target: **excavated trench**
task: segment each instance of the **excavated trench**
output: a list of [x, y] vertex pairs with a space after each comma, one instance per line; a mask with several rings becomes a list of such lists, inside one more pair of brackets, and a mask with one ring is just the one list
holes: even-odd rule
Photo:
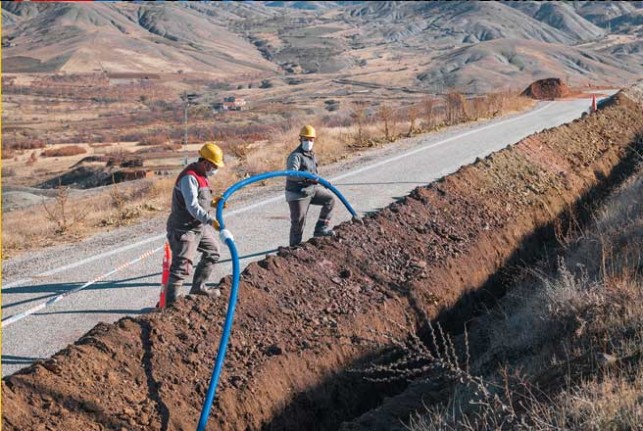
[[[338, 238], [317, 240], [249, 265], [243, 273], [232, 339], [208, 429], [237, 430], [246, 429], [313, 430], [348, 429], [377, 429], [376, 418], [366, 414], [406, 388], [403, 383], [371, 383], [350, 369], [366, 367], [377, 359], [391, 342], [384, 334], [403, 337], [409, 327], [421, 332], [424, 319], [439, 319], [456, 330], [484, 304], [504, 294], [503, 280], [514, 263], [538, 259], [572, 213], [580, 221], [587, 208], [630, 172], [643, 129], [643, 102], [634, 91], [618, 95], [611, 106], [571, 124], [539, 133], [426, 187], [417, 188], [409, 196], [358, 223], [344, 223], [337, 228]], [[176, 309], [101, 325], [51, 358], [2, 380], [3, 424], [6, 430], [47, 429], [195, 430], [220, 336], [226, 303], [205, 298], [187, 298]], [[404, 420], [417, 403], [391, 407], [392, 415]]]

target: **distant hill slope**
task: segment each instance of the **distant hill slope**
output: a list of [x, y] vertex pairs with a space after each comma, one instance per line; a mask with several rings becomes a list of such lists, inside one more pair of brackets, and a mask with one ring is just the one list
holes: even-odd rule
[[258, 51], [248, 42], [219, 24], [213, 17], [190, 8], [172, 5], [154, 5], [115, 3], [89, 3], [7, 4], [3, 3], [3, 12], [13, 18], [12, 23], [7, 32], [13, 36], [10, 47], [3, 49], [3, 68], [5, 72], [92, 72], [99, 71], [116, 72], [139, 71], [173, 72], [207, 72], [223, 75], [272, 71], [276, 69], [275, 65], [263, 59]]
[[510, 5], [537, 20], [570, 35], [574, 35], [579, 41], [591, 40], [603, 36], [606, 31], [585, 18], [576, 11], [573, 6], [565, 2], [511, 2]]
[[[401, 40], [410, 36], [415, 36], [423, 42], [438, 43], [471, 43], [502, 38], [510, 38], [563, 43], [571, 43], [582, 39], [581, 35], [562, 31], [540, 22], [517, 10], [497, 2], [371, 2], [351, 11], [351, 16], [368, 20], [373, 28], [366, 33], [373, 38], [382, 26], [387, 40]], [[415, 31], [410, 32], [404, 30], [411, 28], [410, 23], [414, 24]]]
[[573, 6], [575, 12], [600, 27], [605, 28], [609, 27], [609, 21], [621, 17], [625, 18], [643, 9], [643, 3], [639, 1], [633, 1], [629, 2], [623, 1], [612, 1], [600, 2], [588, 1], [586, 2], [572, 2], [571, 6]]
[[[368, 2], [322, 2], [270, 1], [264, 2], [90, 3], [2, 3], [3, 23], [3, 62], [5, 72], [105, 72], [209, 73], [218, 78], [233, 80], [239, 76], [339, 74], [343, 77], [357, 73], [364, 83], [388, 70], [392, 79], [427, 87], [455, 85], [466, 91], [482, 91], [513, 82], [522, 88], [533, 80], [555, 76], [572, 78], [571, 84], [598, 82], [623, 82], [642, 74], [640, 43], [643, 37], [643, 2], [414, 2], [392, 1]], [[411, 59], [412, 71], [396, 75], [391, 71], [403, 69], [400, 58]]]
[[635, 67], [623, 68], [623, 63], [609, 54], [598, 54], [560, 45], [534, 41], [523, 41], [502, 39], [484, 42], [457, 50], [433, 59], [425, 71], [418, 75], [419, 80], [438, 91], [447, 86], [472, 89], [476, 91], [489, 91], [500, 88], [515, 88], [527, 82], [549, 77], [558, 77], [568, 80], [581, 77], [584, 82], [600, 82], [618, 85], [628, 81], [636, 80], [639, 76]]

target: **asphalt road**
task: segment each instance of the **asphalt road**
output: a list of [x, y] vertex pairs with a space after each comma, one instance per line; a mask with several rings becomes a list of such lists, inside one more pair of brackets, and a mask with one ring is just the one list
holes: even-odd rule
[[[517, 142], [530, 134], [575, 120], [590, 106], [590, 98], [566, 101], [542, 102], [529, 112], [491, 121], [461, 126], [441, 132], [403, 140], [384, 148], [367, 152], [350, 161], [322, 168], [320, 174], [334, 184], [361, 215], [384, 207], [414, 189], [455, 171], [460, 167]], [[2, 331], [2, 376], [11, 374], [37, 360], [49, 357], [76, 340], [99, 322], [113, 322], [124, 316], [134, 316], [149, 312], [158, 300], [162, 255], [158, 252], [147, 259], [132, 265], [38, 312], [5, 327]], [[164, 244], [165, 215], [137, 226], [98, 236], [71, 246], [61, 246], [3, 261], [2, 315], [4, 319], [42, 303], [64, 292], [78, 287]], [[287, 244], [289, 225], [288, 208], [283, 195], [283, 179], [279, 179], [260, 189], [233, 196], [224, 215], [227, 227], [235, 237], [242, 259], [242, 267]], [[213, 281], [231, 272], [227, 247], [223, 246], [223, 256]], [[319, 207], [310, 207], [304, 240], [310, 237]], [[338, 203], [333, 225], [350, 219], [350, 214]]]

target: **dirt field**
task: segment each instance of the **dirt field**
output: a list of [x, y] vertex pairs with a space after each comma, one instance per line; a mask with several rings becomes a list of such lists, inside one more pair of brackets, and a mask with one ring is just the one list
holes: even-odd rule
[[[619, 95], [617, 103], [574, 123], [529, 137], [517, 145], [467, 167], [427, 187], [418, 188], [407, 197], [359, 223], [346, 223], [337, 228], [338, 238], [312, 241], [249, 266], [242, 275], [235, 325], [209, 429], [237, 430], [242, 429], [334, 429], [383, 403], [384, 398], [403, 391], [404, 385], [370, 383], [349, 369], [373, 362], [390, 343], [383, 334], [403, 335], [407, 327], [419, 328], [426, 319], [449, 316], [450, 321], [465, 322], [479, 290], [507, 261], [533, 258], [543, 241], [554, 237], [554, 227], [564, 212], [582, 199], [596, 199], [631, 168], [630, 151], [643, 129], [643, 102]], [[113, 325], [100, 325], [46, 362], [38, 363], [2, 382], [3, 427], [8, 430], [102, 430], [194, 430], [210, 377], [226, 306], [225, 301], [189, 298], [179, 302], [177, 308], [135, 319], [126, 318]], [[397, 405], [396, 416], [406, 420], [410, 410]], [[485, 295], [502, 295], [501, 289], [486, 285]], [[361, 429], [376, 429], [379, 424], [370, 422]], [[230, 280], [225, 279], [222, 287], [227, 293]]]

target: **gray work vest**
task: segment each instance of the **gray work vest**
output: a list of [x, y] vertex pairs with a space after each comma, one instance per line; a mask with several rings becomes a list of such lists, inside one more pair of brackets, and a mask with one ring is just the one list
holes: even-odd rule
[[192, 216], [187, 209], [185, 201], [180, 189], [179, 183], [184, 176], [189, 175], [193, 176], [197, 180], [198, 186], [198, 201], [202, 208], [208, 210], [212, 200], [212, 192], [209, 187], [209, 182], [207, 177], [198, 167], [195, 162], [187, 166], [179, 175], [176, 180], [172, 198], [171, 212], [167, 222], [167, 230], [177, 230], [184, 231], [202, 228], [203, 223]]
[[[312, 152], [304, 152], [300, 144], [289, 156], [287, 162], [287, 170], [295, 170], [317, 174], [317, 160], [315, 154]], [[306, 179], [297, 177], [287, 177], [285, 191], [286, 189], [286, 197], [288, 201], [301, 199], [310, 196], [314, 193], [315, 185], [306, 182]], [[299, 165], [298, 170], [294, 168], [297, 163], [299, 160]]]

